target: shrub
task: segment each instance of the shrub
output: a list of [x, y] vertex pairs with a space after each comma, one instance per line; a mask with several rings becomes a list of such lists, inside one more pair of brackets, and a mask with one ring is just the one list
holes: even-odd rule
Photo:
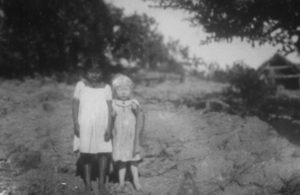
[[228, 81], [230, 85], [225, 89], [224, 94], [227, 102], [231, 105], [240, 106], [238, 107], [243, 107], [248, 110], [253, 110], [258, 109], [260, 105], [262, 105], [269, 96], [275, 93], [275, 87], [271, 85], [266, 83], [260, 79], [259, 75], [255, 69], [246, 66], [242, 64], [235, 64], [232, 68], [228, 70]]

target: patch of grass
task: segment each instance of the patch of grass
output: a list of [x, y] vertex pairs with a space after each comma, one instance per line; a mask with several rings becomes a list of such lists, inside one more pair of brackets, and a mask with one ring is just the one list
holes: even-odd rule
[[60, 178], [53, 172], [51, 168], [47, 167], [46, 168], [40, 169], [36, 169], [32, 170], [27, 173], [22, 177], [18, 187], [17, 191], [22, 194], [35, 195], [79, 195], [84, 193], [78, 188], [79, 187], [75, 188], [71, 185], [73, 184], [69, 184], [60, 180]]

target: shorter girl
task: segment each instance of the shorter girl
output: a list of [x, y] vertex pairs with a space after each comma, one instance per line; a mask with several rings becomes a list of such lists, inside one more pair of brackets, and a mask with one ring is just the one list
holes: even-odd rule
[[118, 174], [119, 178], [120, 186], [123, 187], [126, 173], [126, 168], [128, 164], [132, 173], [133, 178], [133, 182], [137, 190], [141, 190], [141, 186], [139, 182], [138, 171], [138, 163], [141, 159], [140, 152], [140, 134], [143, 128], [144, 120], [144, 116], [141, 108], [139, 103], [136, 99], [132, 99], [132, 93], [133, 83], [129, 77], [122, 75], [117, 75], [113, 80], [112, 84], [115, 96], [112, 102], [113, 128], [113, 159], [115, 162], [119, 162], [119, 169]]

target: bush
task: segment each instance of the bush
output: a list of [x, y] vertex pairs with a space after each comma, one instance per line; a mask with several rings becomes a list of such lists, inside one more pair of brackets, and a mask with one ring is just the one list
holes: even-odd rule
[[224, 93], [226, 101], [231, 105], [233, 105], [247, 109], [247, 111], [252, 111], [258, 109], [265, 101], [269, 96], [275, 93], [275, 86], [266, 83], [260, 79], [259, 75], [255, 69], [239, 64], [235, 64], [232, 68], [228, 70], [228, 81], [230, 85], [225, 89]]

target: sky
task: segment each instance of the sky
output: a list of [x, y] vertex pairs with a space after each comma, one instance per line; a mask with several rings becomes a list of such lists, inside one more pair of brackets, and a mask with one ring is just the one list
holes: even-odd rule
[[[205, 39], [206, 34], [201, 27], [202, 26], [192, 27], [187, 19], [188, 14], [182, 10], [178, 10], [154, 8], [149, 7], [147, 3], [142, 0], [106, 0], [106, 2], [111, 3], [116, 6], [124, 9], [124, 14], [129, 15], [135, 13], [144, 13], [155, 18], [158, 24], [158, 31], [164, 35], [166, 41], [171, 38], [174, 39], [179, 39], [182, 45], [189, 46], [191, 54], [200, 57], [208, 63], [218, 62], [222, 68], [228, 65], [232, 65], [233, 62], [238, 61], [243, 61], [250, 66], [256, 68], [273, 55], [277, 50], [278, 48], [267, 45], [259, 47], [253, 47], [247, 43], [236, 40], [230, 43], [222, 42], [212, 43], [208, 45], [200, 45], [200, 41]], [[294, 62], [300, 63], [300, 58], [297, 54], [288, 55], [288, 59]]]

